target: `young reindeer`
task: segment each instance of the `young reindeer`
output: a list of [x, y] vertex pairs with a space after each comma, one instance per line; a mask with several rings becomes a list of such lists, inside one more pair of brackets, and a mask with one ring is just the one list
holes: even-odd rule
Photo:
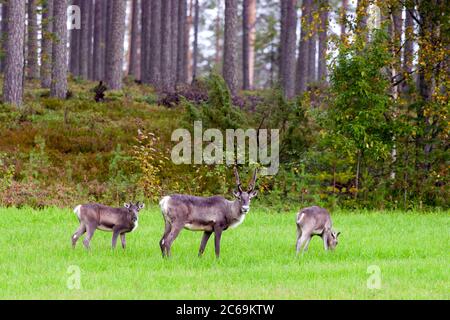
[[236, 180], [237, 188], [233, 193], [237, 200], [232, 201], [228, 200], [221, 196], [203, 197], [199, 197], [188, 195], [177, 195], [166, 196], [160, 201], [160, 205], [165, 223], [165, 229], [160, 245], [163, 257], [171, 255], [171, 246], [178, 235], [183, 228], [193, 231], [203, 231], [204, 233], [201, 242], [198, 255], [201, 256], [212, 233], [214, 233], [215, 239], [215, 254], [218, 259], [220, 255], [220, 243], [222, 232], [227, 229], [236, 227], [244, 221], [246, 215], [249, 211], [251, 199], [257, 195], [255, 187], [257, 171], [255, 170], [247, 192], [242, 189], [238, 172], [235, 166], [234, 171]]
[[329, 213], [326, 209], [316, 206], [311, 206], [298, 211], [296, 220], [297, 226], [297, 239], [296, 250], [297, 254], [302, 250], [306, 253], [311, 238], [315, 235], [319, 235], [323, 240], [325, 250], [332, 249], [333, 251], [338, 243], [338, 237], [340, 233], [333, 230], [331, 218]]
[[84, 246], [88, 249], [90, 248], [90, 241], [96, 229], [104, 231], [113, 231], [112, 242], [112, 248], [115, 249], [118, 236], [120, 235], [123, 249], [126, 247], [126, 243], [125, 234], [134, 231], [138, 226], [138, 212], [144, 208], [144, 204], [138, 202], [135, 204], [131, 203], [125, 203], [123, 208], [114, 208], [98, 204], [89, 204], [79, 205], [74, 209], [74, 213], [77, 215], [80, 225], [72, 237], [72, 245], [74, 249], [78, 239], [86, 232], [88, 233], [83, 241]]

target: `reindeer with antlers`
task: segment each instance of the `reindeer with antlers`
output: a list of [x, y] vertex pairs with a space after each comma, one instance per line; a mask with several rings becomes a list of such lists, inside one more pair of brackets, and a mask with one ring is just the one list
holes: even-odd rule
[[170, 196], [166, 196], [159, 202], [165, 222], [165, 229], [160, 245], [163, 257], [171, 255], [171, 246], [178, 235], [183, 228], [193, 231], [203, 231], [203, 237], [201, 241], [199, 252], [200, 257], [203, 253], [207, 243], [212, 233], [214, 233], [215, 239], [215, 254], [218, 259], [220, 255], [220, 241], [223, 230], [236, 227], [243, 222], [247, 213], [249, 212], [251, 199], [257, 195], [255, 188], [257, 170], [255, 170], [247, 191], [243, 191], [238, 172], [236, 167], [234, 167], [237, 189], [233, 193], [236, 199], [233, 201], [228, 200], [221, 196], [203, 197], [176, 194]]

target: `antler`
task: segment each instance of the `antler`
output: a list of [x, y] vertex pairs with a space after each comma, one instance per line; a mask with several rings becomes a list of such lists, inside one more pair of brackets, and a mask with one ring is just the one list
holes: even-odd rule
[[257, 174], [257, 169], [258, 171], [257, 167], [254, 171], [252, 178], [249, 184], [248, 191], [249, 192], [254, 191], [256, 182]]
[[242, 189], [240, 180], [237, 168], [235, 165], [234, 170], [234, 174], [236, 179], [236, 183], [239, 191], [241, 192], [243, 191]]

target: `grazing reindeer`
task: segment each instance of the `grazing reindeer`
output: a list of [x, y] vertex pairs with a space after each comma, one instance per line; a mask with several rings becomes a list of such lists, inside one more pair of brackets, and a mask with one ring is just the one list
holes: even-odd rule
[[234, 171], [236, 180], [237, 188], [233, 193], [237, 200], [232, 201], [228, 200], [221, 196], [203, 197], [199, 197], [188, 195], [176, 195], [166, 196], [159, 202], [165, 222], [165, 229], [160, 245], [163, 257], [171, 255], [171, 246], [173, 242], [183, 228], [193, 231], [202, 231], [204, 232], [199, 251], [199, 256], [203, 255], [207, 242], [214, 231], [215, 239], [215, 253], [217, 258], [219, 258], [220, 252], [220, 243], [222, 232], [227, 229], [236, 227], [244, 221], [246, 215], [249, 211], [250, 200], [258, 194], [255, 188], [257, 170], [255, 170], [247, 191], [243, 191], [240, 181], [238, 172], [235, 166]]
[[140, 210], [144, 208], [144, 204], [136, 203], [125, 203], [123, 208], [114, 208], [98, 204], [92, 204], [78, 205], [74, 210], [74, 212], [77, 216], [80, 223], [79, 227], [72, 237], [72, 245], [74, 249], [77, 241], [86, 231], [88, 233], [83, 241], [84, 246], [88, 249], [90, 248], [90, 241], [96, 229], [113, 232], [112, 243], [112, 249], [116, 247], [117, 238], [120, 233], [122, 246], [125, 250], [126, 244], [125, 234], [134, 231], [138, 226], [138, 214]]
[[332, 223], [330, 215], [326, 209], [317, 206], [313, 206], [302, 209], [298, 212], [296, 221], [297, 225], [297, 242], [296, 249], [297, 255], [303, 248], [303, 252], [307, 251], [310, 240], [315, 235], [319, 235], [323, 240], [325, 250], [334, 249], [338, 243], [338, 237], [340, 233], [332, 230]]

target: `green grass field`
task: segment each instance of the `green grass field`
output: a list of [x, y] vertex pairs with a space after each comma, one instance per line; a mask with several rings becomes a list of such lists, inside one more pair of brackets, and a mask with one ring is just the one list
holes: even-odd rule
[[[184, 230], [174, 243], [171, 260], [161, 259], [158, 242], [163, 230], [163, 220], [157, 207], [142, 212], [138, 230], [127, 237], [127, 248], [124, 252], [120, 246], [113, 252], [110, 247], [111, 233], [97, 231], [91, 243], [91, 252], [85, 251], [80, 240], [76, 249], [72, 251], [70, 238], [79, 223], [70, 209], [63, 210], [54, 208], [38, 211], [30, 209], [0, 209], [0, 299], [446, 299], [450, 299], [449, 246], [449, 228], [450, 216], [448, 212], [421, 214], [417, 213], [359, 212], [338, 211], [333, 214], [335, 228], [343, 232], [336, 252], [324, 252], [320, 238], [315, 237], [311, 243], [309, 252], [302, 257], [295, 257], [295, 212], [280, 214], [261, 209], [251, 211], [242, 225], [223, 234], [221, 259], [215, 260], [212, 238], [202, 259], [196, 257], [202, 233]], [[369, 266], [379, 266], [381, 273], [381, 288], [368, 289]], [[80, 267], [81, 289], [68, 289], [73, 275], [71, 266]]]

